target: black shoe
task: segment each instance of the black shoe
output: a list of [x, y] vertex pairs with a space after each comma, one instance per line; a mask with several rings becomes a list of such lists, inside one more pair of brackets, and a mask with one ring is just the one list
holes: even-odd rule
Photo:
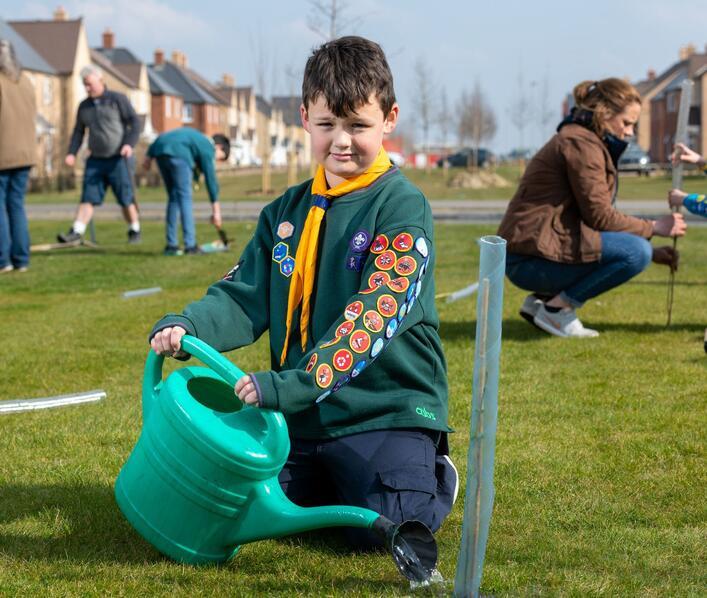
[[67, 233], [61, 234], [61, 233], [57, 235], [58, 242], [63, 243], [73, 243], [81, 240], [83, 236], [76, 232], [71, 228]]
[[128, 243], [132, 244], [136, 244], [141, 242], [141, 235], [140, 231], [135, 231], [131, 229], [129, 230], [128, 231]]
[[179, 248], [180, 247], [167, 245], [164, 250], [164, 255], [167, 256], [181, 256], [185, 253]]
[[193, 255], [202, 254], [203, 252], [199, 246], [194, 246], [192, 247], [188, 247], [184, 249], [184, 254], [187, 255]]

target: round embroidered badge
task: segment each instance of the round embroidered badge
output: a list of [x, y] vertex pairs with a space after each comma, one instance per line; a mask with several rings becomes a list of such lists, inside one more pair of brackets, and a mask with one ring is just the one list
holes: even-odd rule
[[395, 253], [390, 250], [386, 250], [377, 257], [374, 262], [376, 267], [380, 270], [386, 271], [391, 269], [395, 266], [396, 258]]
[[346, 349], [340, 349], [334, 354], [333, 358], [333, 362], [334, 368], [338, 371], [343, 372], [349, 370], [353, 363], [353, 357], [350, 351]]
[[377, 308], [379, 313], [385, 317], [390, 317], [394, 316], [397, 311], [398, 307], [397, 302], [393, 296], [388, 294], [386, 294], [379, 297], [377, 301]]
[[350, 346], [353, 351], [360, 354], [366, 352], [369, 348], [371, 343], [371, 339], [369, 333], [364, 330], [357, 330], [350, 336], [349, 343]]
[[354, 301], [346, 307], [344, 316], [346, 320], [350, 321], [354, 321], [360, 316], [362, 312], [364, 307], [363, 302], [359, 301]]
[[368, 281], [369, 287], [379, 287], [384, 285], [388, 283], [391, 278], [388, 272], [375, 272], [369, 277]]
[[400, 252], [407, 252], [412, 248], [413, 244], [413, 237], [408, 233], [401, 233], [396, 236], [392, 243], [393, 248]]
[[364, 324], [366, 328], [372, 332], [377, 333], [381, 331], [384, 324], [383, 319], [379, 313], [373, 310], [368, 310], [364, 315]]
[[316, 382], [319, 387], [323, 388], [327, 388], [331, 384], [333, 377], [333, 372], [331, 367], [327, 364], [320, 364], [316, 371]]
[[390, 289], [397, 293], [401, 293], [406, 292], [410, 284], [408, 279], [404, 277], [399, 277], [388, 282], [387, 285]]
[[389, 245], [389, 241], [385, 234], [379, 234], [373, 241], [370, 247], [370, 251], [375, 254], [379, 254], [386, 250]]
[[355, 326], [352, 321], [346, 321], [341, 324], [337, 329], [336, 336], [341, 337], [345, 336], [351, 333]]
[[395, 272], [402, 276], [407, 276], [411, 274], [415, 271], [417, 267], [417, 263], [413, 257], [407, 256], [403, 256], [396, 261], [395, 268]]

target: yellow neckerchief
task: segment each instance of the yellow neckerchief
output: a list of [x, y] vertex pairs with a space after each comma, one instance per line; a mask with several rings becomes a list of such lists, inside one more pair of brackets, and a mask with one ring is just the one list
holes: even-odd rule
[[332, 188], [328, 188], [324, 169], [320, 164], [312, 182], [312, 205], [306, 219], [295, 257], [295, 268], [292, 274], [289, 290], [286, 324], [286, 334], [280, 364], [284, 364], [288, 349], [293, 313], [302, 302], [300, 322], [301, 346], [305, 351], [310, 313], [310, 299], [316, 272], [317, 255], [320, 226], [330, 202], [329, 200], [368, 186], [389, 169], [392, 163], [382, 146], [375, 160], [369, 168], [355, 178], [347, 179]]

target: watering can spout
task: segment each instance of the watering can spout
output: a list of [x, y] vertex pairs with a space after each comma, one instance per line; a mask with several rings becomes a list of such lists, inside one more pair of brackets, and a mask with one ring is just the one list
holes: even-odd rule
[[322, 506], [305, 508], [296, 505], [287, 498], [276, 479], [255, 489], [248, 509], [237, 522], [234, 535], [236, 544], [293, 534], [328, 527], [353, 527], [369, 529], [378, 535], [385, 546], [391, 553], [397, 567], [404, 576], [412, 581], [423, 582], [429, 579], [436, 565], [438, 553], [435, 539], [429, 528], [419, 521], [406, 521], [399, 525], [371, 510], [352, 506]]

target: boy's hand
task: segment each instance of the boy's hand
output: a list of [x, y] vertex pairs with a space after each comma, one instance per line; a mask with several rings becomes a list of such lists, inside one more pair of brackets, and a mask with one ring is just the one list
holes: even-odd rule
[[242, 402], [247, 405], [258, 406], [258, 397], [255, 385], [249, 375], [245, 375], [236, 382], [235, 389], [235, 393]]
[[706, 163], [700, 154], [690, 149], [689, 147], [682, 143], [676, 143], [672, 156], [672, 162], [675, 166], [680, 162], [702, 165]]
[[684, 198], [687, 197], [688, 194], [678, 189], [672, 189], [668, 194], [668, 201], [671, 208], [678, 208], [682, 207]]
[[679, 252], [670, 246], [662, 246], [653, 248], [652, 261], [657, 264], [668, 265], [673, 272], [677, 271], [679, 260]]
[[182, 357], [187, 356], [185, 352], [181, 351], [181, 339], [187, 332], [183, 327], [176, 326], [166, 328], [161, 330], [155, 334], [150, 343], [152, 350], [159, 355], [164, 355], [168, 357]]

